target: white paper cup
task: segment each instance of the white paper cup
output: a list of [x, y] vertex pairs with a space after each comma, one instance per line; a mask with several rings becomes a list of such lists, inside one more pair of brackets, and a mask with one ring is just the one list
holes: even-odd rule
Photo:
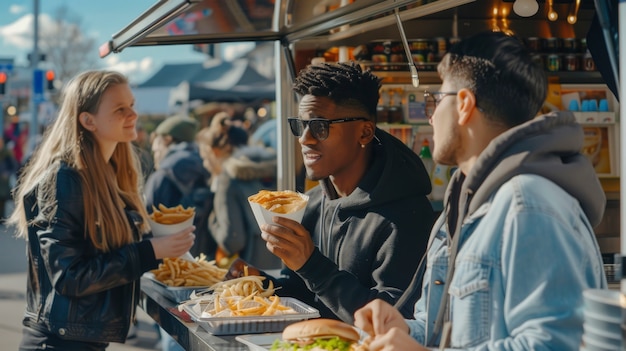
[[[174, 224], [164, 224], [158, 223], [154, 221], [148, 216], [148, 220], [153, 236], [158, 237], [165, 236], [174, 234], [180, 231], [193, 225], [195, 214], [188, 219], [182, 222]], [[188, 252], [180, 257], [189, 261], [195, 261], [194, 257]]]
[[[252, 210], [259, 227], [264, 224], [275, 224], [272, 220], [273, 217], [276, 216], [287, 218], [295, 221], [299, 223], [301, 222], [306, 208], [306, 206], [299, 210], [294, 212], [283, 214], [285, 213], [279, 213], [268, 210], [258, 203], [249, 201]], [[308, 202], [308, 195], [298, 193], [299, 196], [304, 200]]]

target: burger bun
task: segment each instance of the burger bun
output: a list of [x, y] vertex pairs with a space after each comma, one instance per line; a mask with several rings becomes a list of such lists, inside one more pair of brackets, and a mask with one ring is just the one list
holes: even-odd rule
[[321, 318], [298, 322], [289, 325], [283, 330], [282, 335], [283, 340], [289, 341], [300, 340], [304, 340], [317, 338], [334, 337], [336, 336], [348, 341], [355, 342], [359, 342], [360, 336], [355, 328], [348, 324], [337, 320]]

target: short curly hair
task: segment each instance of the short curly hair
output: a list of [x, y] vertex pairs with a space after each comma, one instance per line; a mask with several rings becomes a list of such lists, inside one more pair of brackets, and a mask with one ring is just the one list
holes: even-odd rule
[[339, 105], [352, 105], [364, 109], [369, 115], [370, 119], [375, 120], [376, 114], [376, 110], [380, 94], [381, 79], [368, 70], [363, 70], [360, 65], [355, 62], [351, 61], [349, 62], [333, 63], [323, 63], [310, 65], [301, 71], [295, 81], [292, 89], [301, 96], [308, 95], [329, 97], [335, 103]]

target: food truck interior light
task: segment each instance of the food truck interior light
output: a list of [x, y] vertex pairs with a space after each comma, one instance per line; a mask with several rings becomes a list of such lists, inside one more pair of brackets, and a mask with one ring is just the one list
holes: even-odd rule
[[539, 9], [539, 5], [536, 0], [516, 0], [513, 5], [513, 9], [516, 14], [522, 17], [529, 17], [535, 15]]

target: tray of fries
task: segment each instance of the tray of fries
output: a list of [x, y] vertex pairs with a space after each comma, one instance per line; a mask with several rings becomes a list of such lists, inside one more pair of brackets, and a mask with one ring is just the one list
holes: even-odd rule
[[204, 329], [208, 332], [215, 335], [251, 334], [280, 332], [288, 325], [303, 320], [321, 317], [318, 310], [294, 298], [275, 296], [279, 300], [281, 305], [288, 308], [288, 312], [264, 316], [260, 315], [220, 316], [219, 314], [208, 316], [204, 311], [211, 309], [215, 302], [210, 302], [204, 301], [194, 304], [186, 304], [182, 305], [183, 310], [187, 312], [192, 319]]
[[144, 273], [145, 277], [155, 282], [165, 297], [175, 302], [179, 303], [190, 299], [190, 296], [193, 291], [206, 293], [212, 285], [223, 280], [227, 270], [217, 267], [213, 261], [206, 261], [205, 256], [202, 254], [192, 262], [181, 258], [165, 258], [158, 268], [154, 270]]
[[195, 291], [206, 291], [210, 286], [169, 286], [157, 280], [154, 274], [149, 272], [145, 272], [143, 276], [153, 281], [160, 291], [161, 294], [170, 300], [179, 303], [184, 301], [189, 300], [191, 293]]

